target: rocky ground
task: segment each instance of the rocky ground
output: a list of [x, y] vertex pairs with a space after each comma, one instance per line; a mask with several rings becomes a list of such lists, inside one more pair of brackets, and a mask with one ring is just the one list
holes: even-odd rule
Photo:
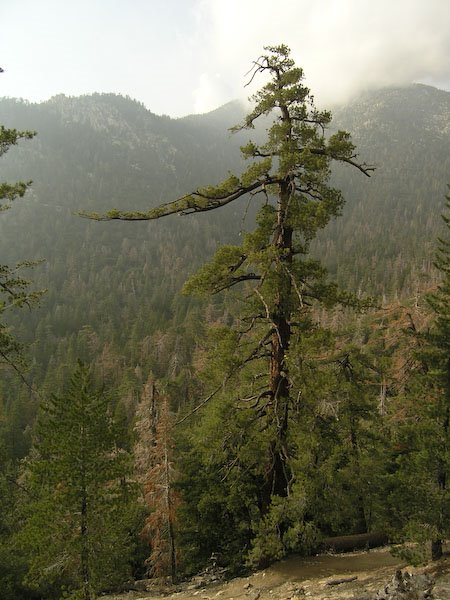
[[219, 581], [217, 572], [212, 569], [178, 586], [161, 587], [150, 580], [137, 581], [134, 590], [119, 595], [107, 596], [103, 600], [160, 600], [164, 598], [168, 600], [364, 600], [450, 600], [450, 557], [444, 558], [430, 566], [417, 568], [406, 566], [390, 555], [388, 549], [381, 549], [365, 552], [356, 552], [343, 555], [322, 555], [310, 558], [292, 557], [278, 563], [263, 571], [228, 581]]

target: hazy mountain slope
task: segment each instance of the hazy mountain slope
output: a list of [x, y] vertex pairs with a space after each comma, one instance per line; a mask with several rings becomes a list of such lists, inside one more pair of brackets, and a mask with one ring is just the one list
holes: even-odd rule
[[[203, 257], [213, 252], [219, 242], [237, 234], [234, 221], [242, 219], [242, 207], [230, 207], [203, 220], [172, 218], [156, 223], [96, 223], [77, 217], [76, 210], [119, 206], [146, 208], [222, 177], [239, 164], [238, 139], [229, 141], [230, 107], [217, 111], [211, 125], [198, 126], [195, 119], [174, 120], [155, 116], [136, 102], [113, 95], [96, 95], [77, 99], [58, 97], [38, 106], [12, 100], [0, 101], [0, 122], [10, 127], [35, 129], [40, 132], [35, 140], [12, 149], [0, 162], [1, 180], [34, 179], [31, 192], [0, 218], [0, 242], [1, 262], [11, 264], [18, 260], [45, 257], [46, 262], [31, 274], [38, 288], [49, 288], [41, 308], [12, 320], [18, 335], [33, 344], [34, 365], [30, 376], [56, 390], [77, 358], [102, 360], [105, 379], [124, 382], [127, 367], [135, 381], [134, 367], [145, 364], [144, 377], [150, 368], [159, 378], [170, 372], [176, 378], [190, 358], [186, 330], [186, 313], [195, 313], [198, 302], [176, 295], [188, 273], [196, 269]], [[23, 444], [17, 442], [30, 420], [30, 413], [17, 403], [15, 387], [9, 382], [0, 383], [0, 404], [12, 428], [11, 444], [22, 449]], [[199, 324], [189, 326], [194, 335]]]
[[342, 189], [347, 200], [342, 217], [332, 224], [320, 238], [317, 250], [340, 280], [357, 287], [391, 295], [413, 292], [421, 280], [427, 279], [438, 233], [441, 226], [440, 216], [445, 202], [446, 185], [450, 180], [450, 93], [422, 85], [414, 85], [406, 88], [384, 89], [364, 96], [335, 113], [335, 124], [351, 132], [361, 157], [377, 167], [370, 181], [349, 169], [340, 169], [336, 176], [336, 185]]
[[[11, 263], [18, 259], [45, 257], [47, 262], [33, 273], [38, 286], [50, 289], [43, 306], [15, 326], [22, 335], [35, 343], [36, 369], [41, 375], [79, 354], [86, 352], [86, 337], [79, 333], [88, 325], [98, 338], [100, 349], [108, 340], [123, 365], [143, 364], [163, 375], [171, 364], [182, 364], [190, 350], [181, 350], [179, 334], [165, 335], [172, 326], [180, 333], [188, 315], [198, 310], [196, 301], [175, 295], [185, 278], [221, 241], [232, 240], [246, 224], [243, 219], [246, 202], [207, 215], [176, 217], [148, 223], [99, 223], [82, 220], [74, 214], [79, 209], [132, 208], [140, 209], [167, 201], [200, 185], [219, 181], [230, 170], [240, 170], [239, 144], [243, 137], [230, 136], [226, 128], [240, 121], [243, 108], [234, 102], [211, 113], [175, 120], [154, 115], [137, 102], [117, 95], [96, 95], [77, 98], [57, 97], [38, 105], [7, 99], [0, 100], [0, 122], [10, 127], [37, 129], [37, 138], [12, 149], [0, 164], [1, 180], [34, 179], [32, 192], [0, 218], [0, 250], [3, 262]], [[342, 217], [324, 231], [313, 248], [343, 283], [367, 292], [412, 293], [422, 276], [427, 279], [440, 221], [439, 217], [450, 174], [450, 94], [423, 85], [371, 93], [336, 113], [335, 125], [351, 130], [361, 158], [378, 166], [371, 180], [353, 169], [340, 169], [333, 177], [348, 199]], [[153, 342], [159, 331], [164, 338], [165, 350], [156, 352]], [[147, 338], [152, 340], [143, 352], [141, 345]]]

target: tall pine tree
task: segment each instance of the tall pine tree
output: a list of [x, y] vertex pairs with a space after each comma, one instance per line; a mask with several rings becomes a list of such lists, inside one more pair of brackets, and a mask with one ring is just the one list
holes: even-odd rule
[[117, 445], [115, 426], [109, 411], [107, 397], [93, 388], [88, 368], [80, 362], [70, 381], [66, 394], [52, 397], [43, 404], [38, 421], [36, 442], [25, 468], [22, 482], [28, 493], [23, 500], [25, 523], [18, 537], [30, 561], [28, 584], [58, 595], [61, 586], [66, 586], [76, 599], [91, 600], [102, 589], [123, 581], [126, 576], [131, 543], [128, 538], [127, 503], [131, 498], [131, 486], [126, 482], [130, 464], [128, 454]]
[[239, 176], [232, 174], [219, 185], [202, 187], [190, 194], [146, 212], [111, 211], [104, 215], [88, 213], [83, 216], [100, 220], [151, 220], [175, 214], [185, 215], [219, 209], [244, 198], [258, 206], [256, 229], [244, 236], [241, 245], [221, 246], [211, 260], [184, 286], [186, 292], [210, 295], [241, 286], [243, 307], [234, 329], [227, 338], [236, 348], [224, 378], [232, 394], [237, 392], [233, 383], [243, 369], [249, 368], [253, 374], [249, 379], [259, 382], [257, 386], [250, 384], [237, 395], [252, 407], [257, 429], [264, 431], [264, 449], [256, 462], [263, 476], [260, 487], [259, 504], [262, 516], [269, 512], [272, 503], [291, 494], [295, 478], [291, 463], [293, 448], [289, 436], [291, 414], [296, 411], [299, 395], [292, 392], [290, 351], [294, 337], [301, 337], [311, 326], [311, 305], [316, 303], [331, 304], [350, 299], [326, 281], [326, 272], [319, 262], [309, 257], [309, 247], [317, 232], [342, 211], [343, 201], [341, 193], [329, 185], [332, 162], [345, 163], [368, 177], [373, 169], [357, 159], [349, 134], [341, 130], [329, 136], [326, 131], [331, 121], [331, 113], [316, 109], [309, 90], [303, 83], [303, 71], [294, 64], [287, 46], [266, 47], [267, 53], [254, 62], [251, 80], [258, 76], [268, 77], [268, 82], [253, 97], [253, 109], [234, 131], [254, 128], [257, 121], [267, 117], [270, 124], [265, 143], [259, 144], [251, 141], [240, 149], [249, 166]]

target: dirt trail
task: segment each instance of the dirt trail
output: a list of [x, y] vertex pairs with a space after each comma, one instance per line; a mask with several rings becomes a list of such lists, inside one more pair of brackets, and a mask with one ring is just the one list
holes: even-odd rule
[[[391, 556], [388, 549], [379, 549], [363, 552], [357, 552], [341, 555], [323, 555], [307, 558], [293, 556], [277, 563], [266, 570], [257, 572], [245, 577], [236, 578], [230, 581], [203, 585], [200, 578], [177, 588], [141, 592], [135, 591], [117, 595], [104, 597], [104, 600], [147, 600], [151, 599], [182, 600], [300, 600], [308, 598], [312, 600], [372, 600], [380, 589], [392, 579], [398, 569], [404, 569], [405, 564]], [[431, 568], [406, 568], [409, 573], [428, 573], [438, 579], [437, 596], [431, 596], [437, 600], [450, 600], [450, 558], [440, 560], [438, 565]]]

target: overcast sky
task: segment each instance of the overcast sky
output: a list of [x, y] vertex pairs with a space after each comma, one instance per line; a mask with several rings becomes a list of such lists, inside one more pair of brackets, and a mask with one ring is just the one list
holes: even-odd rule
[[130, 96], [142, 102], [155, 113], [176, 116], [211, 110], [231, 99], [248, 96], [245, 74], [266, 45], [288, 44], [297, 63], [304, 68], [306, 81], [320, 105], [333, 106], [368, 88], [419, 81], [450, 90], [450, 0], [0, 0], [0, 65], [5, 71], [0, 77], [0, 96], [20, 97], [33, 101], [45, 100], [56, 94], [77, 95], [95, 92], [115, 92]]

